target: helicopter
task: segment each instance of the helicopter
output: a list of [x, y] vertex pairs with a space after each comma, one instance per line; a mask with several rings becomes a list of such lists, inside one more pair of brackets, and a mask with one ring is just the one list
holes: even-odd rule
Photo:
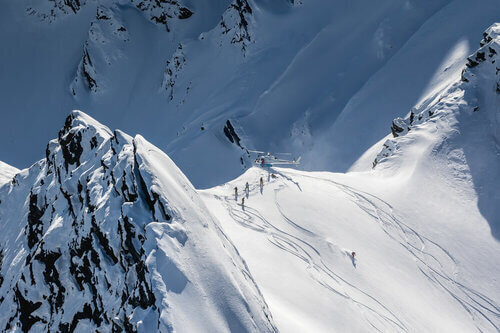
[[[278, 158], [277, 156], [273, 155], [269, 152], [258, 151], [254, 150], [249, 150], [249, 152], [256, 153], [258, 154], [254, 164], [260, 165], [262, 167], [271, 167], [275, 165], [299, 165], [301, 157], [297, 159], [291, 159]], [[292, 155], [289, 153], [278, 153], [275, 155]]]

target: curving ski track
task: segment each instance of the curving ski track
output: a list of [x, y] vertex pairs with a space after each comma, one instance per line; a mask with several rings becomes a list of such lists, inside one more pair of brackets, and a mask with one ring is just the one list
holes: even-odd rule
[[415, 260], [421, 273], [430, 281], [443, 290], [459, 303], [470, 316], [479, 332], [483, 332], [483, 328], [488, 327], [498, 332], [500, 331], [500, 306], [493, 300], [469, 287], [464, 285], [457, 280], [457, 261], [448, 251], [427, 237], [420, 234], [397, 217], [392, 206], [382, 199], [371, 194], [357, 190], [349, 186], [327, 179], [303, 175], [303, 177], [311, 178], [329, 183], [341, 190], [352, 198], [354, 203], [378, 222], [384, 232], [392, 239], [404, 247]]
[[[469, 287], [465, 286], [457, 280], [457, 262], [449, 252], [438, 244], [427, 237], [420, 234], [397, 217], [392, 206], [382, 199], [373, 195], [331, 180], [313, 176], [301, 175], [305, 177], [328, 183], [348, 195], [356, 205], [373, 218], [390, 238], [401, 245], [414, 259], [418, 266], [421, 273], [430, 281], [447, 293], [462, 306], [472, 319], [479, 332], [488, 327], [496, 331], [500, 331], [500, 307], [493, 300]], [[291, 234], [281, 229], [261, 215], [259, 211], [246, 204], [244, 208], [231, 197], [214, 196], [222, 202], [235, 222], [249, 229], [266, 234], [268, 239], [274, 246], [295, 256], [304, 262], [312, 279], [332, 293], [349, 300], [361, 309], [365, 319], [374, 330], [381, 332], [394, 331], [402, 332], [410, 331], [403, 321], [394, 314], [390, 309], [375, 298], [343, 278], [324, 262], [321, 253], [306, 239], [318, 237], [313, 232], [297, 224], [284, 213], [278, 199], [278, 193], [288, 186], [286, 182], [282, 182], [274, 191], [276, 208], [287, 223], [295, 229], [300, 237]], [[301, 191], [300, 184], [285, 174], [273, 171], [292, 183]], [[258, 191], [258, 187], [253, 187], [249, 192], [254, 193]]]
[[[388, 308], [375, 298], [343, 278], [329, 267], [323, 260], [319, 251], [310, 243], [305, 240], [286, 232], [274, 225], [259, 213], [259, 211], [247, 205], [243, 209], [234, 199], [234, 197], [224, 197], [214, 196], [223, 203], [232, 218], [241, 225], [252, 230], [265, 233], [268, 239], [274, 246], [295, 256], [301, 260], [307, 265], [307, 269], [312, 279], [334, 294], [350, 300], [355, 305], [361, 308], [364, 317], [374, 330], [381, 332], [394, 331], [409, 331], [404, 323]], [[312, 232], [301, 227], [283, 214], [277, 199], [276, 204], [284, 219], [298, 230], [303, 233], [310, 236], [316, 236]], [[282, 185], [275, 193], [282, 189], [287, 185]], [[250, 192], [254, 192], [253, 188]]]

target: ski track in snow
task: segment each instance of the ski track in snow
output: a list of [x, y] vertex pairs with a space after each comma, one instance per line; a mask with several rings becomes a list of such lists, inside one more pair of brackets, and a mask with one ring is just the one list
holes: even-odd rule
[[[362, 309], [362, 313], [367, 321], [376, 331], [385, 332], [389, 329], [396, 331], [408, 331], [408, 329], [400, 319], [384, 305], [372, 296], [362, 290], [343, 278], [329, 267], [323, 260], [320, 252], [310, 243], [305, 240], [284, 231], [274, 225], [259, 213], [259, 211], [246, 205], [242, 208], [233, 197], [221, 197], [216, 195], [215, 198], [221, 201], [228, 211], [230, 215], [237, 223], [249, 229], [267, 234], [268, 240], [278, 248], [291, 254], [302, 260], [307, 265], [307, 269], [312, 279], [333, 293], [349, 300]], [[276, 199], [275, 204], [285, 220], [298, 230], [309, 236], [316, 236], [314, 233], [301, 227], [284, 215]], [[275, 192], [276, 198], [278, 192], [287, 186], [282, 184]]]
[[[500, 307], [493, 300], [469, 287], [465, 286], [457, 280], [457, 261], [448, 251], [432, 240], [420, 234], [397, 217], [392, 206], [381, 198], [334, 181], [318, 177], [303, 175], [301, 176], [329, 183], [349, 196], [356, 205], [377, 222], [385, 234], [404, 248], [416, 262], [420, 271], [428, 280], [447, 293], [462, 306], [469, 315], [480, 333], [486, 327], [499, 331], [500, 325]], [[380, 332], [385, 332], [389, 329], [395, 331], [410, 331], [401, 319], [385, 305], [375, 298], [343, 278], [325, 263], [320, 252], [306, 239], [311, 238], [318, 240], [320, 236], [296, 223], [285, 214], [278, 200], [278, 193], [289, 185], [284, 182], [274, 189], [276, 208], [284, 220], [298, 232], [298, 237], [279, 228], [261, 215], [259, 211], [247, 205], [243, 206], [232, 196], [214, 196], [217, 200], [221, 201], [235, 222], [246, 228], [266, 234], [269, 241], [278, 248], [295, 256], [304, 262], [312, 279], [334, 294], [346, 298], [361, 309], [366, 320], [373, 329]], [[289, 176], [275, 170], [274, 173], [279, 174], [285, 180], [292, 183], [301, 191], [300, 184]], [[250, 193], [258, 191], [258, 186], [251, 188]]]
[[483, 327], [489, 327], [500, 332], [500, 306], [488, 297], [461, 283], [457, 280], [457, 262], [448, 251], [432, 240], [420, 234], [397, 217], [392, 206], [381, 198], [334, 181], [318, 177], [304, 176], [332, 184], [353, 198], [354, 203], [377, 221], [387, 235], [406, 249], [416, 262], [421, 272], [427, 279], [446, 292], [459, 303], [470, 316], [479, 332], [483, 332]]

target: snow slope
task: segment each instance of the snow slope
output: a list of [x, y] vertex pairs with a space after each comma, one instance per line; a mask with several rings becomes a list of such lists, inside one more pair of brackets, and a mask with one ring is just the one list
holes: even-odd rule
[[[426, 332], [498, 332], [500, 328], [500, 266], [500, 218], [498, 185], [500, 181], [500, 66], [500, 24], [494, 24], [485, 31], [479, 49], [468, 57], [460, 75], [452, 81], [430, 90], [421, 103], [405, 118], [396, 118], [392, 124], [392, 134], [368, 150], [357, 162], [361, 171], [348, 173], [308, 172], [280, 169], [253, 168], [229, 183], [201, 192], [207, 206], [218, 219], [247, 262], [270, 307], [279, 329], [284, 332], [306, 331], [321, 332], [339, 331]], [[233, 194], [235, 185], [246, 198], [244, 206]], [[251, 183], [249, 196], [241, 192], [246, 182]], [[260, 176], [264, 178], [266, 186], [261, 190], [258, 185]]]
[[[250, 165], [251, 160], [244, 148], [274, 151], [286, 151], [303, 156], [303, 169], [311, 170], [347, 171], [365, 151], [385, 136], [390, 120], [406, 113], [432, 89], [455, 77], [482, 31], [500, 16], [498, 0], [474, 2], [464, 0], [382, 1], [333, 2], [318, 0], [303, 1], [235, 0], [162, 2], [156, 6], [154, 1], [83, 1], [72, 9], [73, 1], [1, 0], [0, 28], [7, 33], [0, 35], [0, 73], [1, 141], [10, 143], [2, 146], [0, 159], [23, 168], [40, 156], [44, 144], [57, 129], [55, 124], [69, 109], [82, 108], [106, 123], [131, 132], [144, 134], [157, 146], [168, 153], [197, 187], [209, 187], [237, 177]], [[240, 147], [230, 142], [223, 132], [229, 119], [241, 141]], [[37, 138], [36, 143], [18, 134], [26, 130]]]
[[[283, 169], [272, 170], [278, 177], [267, 182], [268, 173], [253, 167], [239, 178], [222, 186], [201, 192], [206, 204], [217, 218], [246, 261], [270, 308], [279, 330], [283, 332], [379, 331], [386, 332], [497, 332], [500, 327], [500, 291], [498, 287], [500, 244], [492, 234], [487, 220], [477, 207], [477, 195], [471, 185], [457, 194], [455, 179], [445, 172], [429, 173], [422, 170], [411, 176], [383, 177], [370, 173], [346, 174], [302, 172]], [[241, 190], [247, 181], [252, 184], [250, 194], [241, 207]], [[266, 181], [261, 193], [257, 181], [262, 175]], [[240, 198], [234, 199], [234, 185], [240, 189]]]
[[18, 169], [0, 161], [0, 185], [2, 185], [12, 180], [14, 177], [19, 171]]
[[57, 331], [66, 332], [111, 331], [146, 332], [243, 331], [258, 332], [275, 330], [271, 315], [244, 262], [210, 214], [189, 181], [167, 156], [140, 136], [133, 138], [118, 130], [113, 132], [82, 112], [73, 111], [68, 117], [58, 136], [47, 145], [46, 158], [17, 174], [12, 181], [0, 186], [0, 221], [3, 231], [0, 237], [0, 326], [4, 331]]

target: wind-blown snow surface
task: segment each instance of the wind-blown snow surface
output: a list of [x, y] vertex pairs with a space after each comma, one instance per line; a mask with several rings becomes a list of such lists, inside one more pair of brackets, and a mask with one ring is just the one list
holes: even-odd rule
[[18, 169], [0, 161], [0, 185], [2, 185], [12, 180], [12, 179], [19, 171]]
[[190, 182], [167, 156], [140, 136], [133, 138], [118, 130], [113, 132], [81, 112], [74, 111], [68, 117], [57, 139], [51, 140], [47, 146], [45, 159], [18, 173], [12, 181], [0, 186], [0, 223], [2, 227], [0, 239], [0, 326], [2, 331], [37, 331], [82, 332], [97, 331], [129, 332], [274, 331], [270, 313], [244, 262], [208, 212]]
[[[500, 307], [499, 268], [500, 244], [492, 235], [488, 223], [477, 207], [477, 197], [471, 185], [457, 194], [456, 180], [443, 170], [431, 173], [420, 170], [408, 178], [403, 174], [391, 177], [378, 176], [371, 173], [348, 174], [310, 173], [280, 169], [272, 170], [278, 177], [274, 179], [261, 169], [253, 168], [239, 178], [225, 185], [201, 192], [206, 204], [217, 218], [246, 261], [269, 306], [279, 330], [283, 332], [351, 332], [355, 331], [412, 332], [497, 332], [500, 327]], [[246, 181], [252, 184], [245, 205], [241, 207], [242, 190]], [[258, 181], [262, 175], [265, 181], [263, 192], [259, 190]], [[240, 189], [240, 196], [235, 200], [234, 185]], [[429, 161], [435, 167], [443, 165]]]
[[[433, 88], [458, 76], [467, 54], [471, 53], [483, 30], [500, 17], [500, 7], [497, 0], [470, 1], [466, 0], [364, 0], [356, 1], [220, 0], [207, 2], [202, 0], [156, 2], [149, 0], [93, 1], [1, 0], [0, 29], [6, 33], [0, 34], [0, 106], [3, 111], [0, 126], [0, 141], [10, 143], [1, 146], [0, 159], [10, 164], [22, 167], [39, 157], [45, 143], [57, 129], [55, 124], [69, 109], [80, 108], [117, 128], [136, 133], [146, 133], [153, 143], [168, 153], [197, 187], [213, 186], [238, 176], [251, 162], [245, 150], [230, 142], [224, 134], [225, 123], [230, 120], [244, 147], [261, 150], [288, 151], [297, 156], [303, 154], [304, 169], [346, 171], [371, 146], [385, 136], [391, 119], [405, 114]], [[39, 142], [18, 135], [26, 130]]]
[[[499, 208], [500, 160], [500, 24], [494, 24], [485, 31], [479, 49], [467, 58], [467, 65], [456, 79], [432, 90], [420, 104], [405, 118], [396, 118], [392, 124], [392, 134], [366, 152], [358, 162], [359, 169], [367, 171], [342, 174], [293, 171], [288, 169], [251, 169], [230, 183], [202, 192], [206, 204], [218, 219], [247, 262], [270, 307], [279, 329], [285, 332], [305, 331], [320, 332], [340, 331], [481, 332], [498, 332], [500, 328], [500, 212]], [[246, 182], [251, 183], [249, 196], [241, 192]], [[260, 176], [266, 181], [262, 191], [258, 185]], [[234, 187], [240, 188], [240, 197], [234, 197]], [[246, 199], [244, 205], [240, 204], [242, 194]]]

